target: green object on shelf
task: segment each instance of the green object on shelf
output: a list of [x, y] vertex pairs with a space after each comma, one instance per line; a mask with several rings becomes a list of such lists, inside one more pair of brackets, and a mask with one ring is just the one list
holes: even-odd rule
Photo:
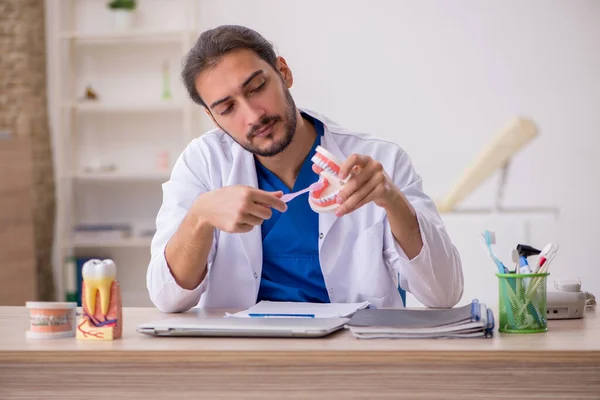
[[134, 10], [136, 7], [136, 0], [113, 0], [108, 2], [108, 7], [111, 9], [117, 9]]
[[76, 292], [74, 293], [67, 293], [65, 297], [65, 301], [68, 302], [78, 302], [77, 294]]
[[546, 301], [547, 279], [548, 273], [526, 274], [513, 274], [515, 273], [501, 274], [495, 274], [499, 279], [499, 331], [510, 333], [538, 333], [547, 331], [547, 305]]
[[77, 267], [76, 258], [72, 256], [66, 258], [64, 267], [65, 289], [65, 301], [70, 302], [77, 302], [77, 283]]
[[169, 66], [167, 60], [163, 65], [163, 90], [162, 97], [165, 101], [171, 99], [172, 95], [170, 89], [170, 79]]

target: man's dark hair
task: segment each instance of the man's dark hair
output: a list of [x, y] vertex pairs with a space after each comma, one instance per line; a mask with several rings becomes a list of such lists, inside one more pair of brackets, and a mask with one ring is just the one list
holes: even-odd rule
[[208, 108], [208, 107], [195, 88], [195, 81], [198, 75], [206, 69], [214, 67], [226, 53], [238, 49], [247, 49], [253, 51], [276, 70], [276, 55], [274, 50], [272, 44], [255, 31], [246, 27], [235, 25], [223, 25], [216, 28], [203, 32], [198, 39], [185, 58], [183, 63], [182, 74], [182, 80], [191, 99], [196, 103]]

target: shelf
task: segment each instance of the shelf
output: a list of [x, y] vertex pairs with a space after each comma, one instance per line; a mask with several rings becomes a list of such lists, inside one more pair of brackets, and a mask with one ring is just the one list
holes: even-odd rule
[[[124, 265], [139, 267], [141, 257], [146, 258], [151, 244], [149, 234], [161, 200], [160, 193], [162, 185], [170, 180], [171, 168], [161, 168], [161, 151], [177, 153], [189, 143], [194, 131], [199, 111], [184, 91], [177, 91], [177, 67], [201, 32], [198, 1], [144, 1], [144, 9], [129, 30], [119, 30], [102, 1], [70, 1], [52, 0], [46, 2], [49, 38], [47, 52], [54, 56], [47, 59], [54, 90], [48, 95], [59, 100], [49, 103], [53, 115], [52, 130], [56, 136], [57, 190], [64, 195], [56, 216], [57, 230], [65, 233], [57, 237], [57, 250], [53, 256], [53, 263], [59, 267], [70, 254], [104, 255], [114, 253]], [[137, 225], [113, 234], [100, 230], [95, 235], [79, 226], [78, 221], [93, 221], [99, 225], [109, 220]], [[64, 297], [68, 280], [63, 268], [56, 268], [57, 297]], [[162, 98], [165, 82], [164, 62], [168, 62], [169, 82], [173, 97], [167, 100]], [[97, 100], [85, 98], [88, 84], [99, 94]], [[132, 293], [132, 282], [123, 281], [123, 290]]]
[[78, 112], [85, 113], [103, 112], [118, 113], [141, 112], [179, 111], [183, 110], [184, 104], [180, 102], [160, 102], [141, 103], [136, 104], [134, 103], [124, 104], [93, 102], [81, 103], [63, 104], [63, 108], [70, 108]]
[[[107, 239], [89, 240], [76, 240], [72, 242], [72, 247], [77, 248], [137, 248], [150, 247], [152, 238], [150, 237], [133, 237], [131, 238], [115, 239], [105, 240]], [[65, 240], [65, 243], [69, 243], [69, 240]]]
[[170, 172], [151, 172], [147, 173], [135, 172], [116, 172], [96, 173], [76, 172], [71, 174], [71, 177], [76, 180], [87, 182], [144, 182], [149, 181], [166, 182], [170, 177]]
[[146, 44], [169, 43], [179, 43], [184, 40], [185, 35], [189, 35], [194, 31], [180, 30], [175, 30], [161, 31], [158, 30], [154, 31], [141, 31], [119, 32], [64, 32], [59, 36], [65, 40], [72, 40], [77, 44], [108, 45], [134, 43]]

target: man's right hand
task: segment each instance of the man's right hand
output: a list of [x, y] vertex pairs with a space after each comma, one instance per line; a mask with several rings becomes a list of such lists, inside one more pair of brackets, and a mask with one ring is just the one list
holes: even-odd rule
[[227, 186], [213, 191], [207, 192], [199, 196], [194, 204], [198, 216], [212, 226], [222, 231], [230, 233], [243, 233], [251, 231], [257, 225], [261, 225], [263, 221], [270, 218], [272, 214], [271, 207], [283, 213], [287, 208], [287, 204], [280, 199], [284, 192], [269, 192], [246, 186], [237, 185], [235, 186]]

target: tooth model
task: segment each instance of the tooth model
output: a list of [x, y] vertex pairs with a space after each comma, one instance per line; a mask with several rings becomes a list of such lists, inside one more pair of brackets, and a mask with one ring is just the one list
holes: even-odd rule
[[321, 177], [319, 181], [323, 183], [322, 189], [309, 192], [309, 204], [313, 210], [318, 213], [333, 212], [340, 206], [336, 201], [337, 195], [341, 189], [345, 181], [340, 180], [338, 176], [341, 164], [335, 156], [320, 146], [317, 146], [316, 153], [311, 160], [316, 166], [315, 170]]
[[77, 339], [86, 340], [112, 340], [122, 337], [122, 307], [120, 287], [116, 277], [116, 265], [112, 260], [108, 259], [103, 260], [93, 259], [84, 264], [82, 270], [83, 281], [82, 286], [82, 303], [83, 313], [78, 323], [76, 334]]

